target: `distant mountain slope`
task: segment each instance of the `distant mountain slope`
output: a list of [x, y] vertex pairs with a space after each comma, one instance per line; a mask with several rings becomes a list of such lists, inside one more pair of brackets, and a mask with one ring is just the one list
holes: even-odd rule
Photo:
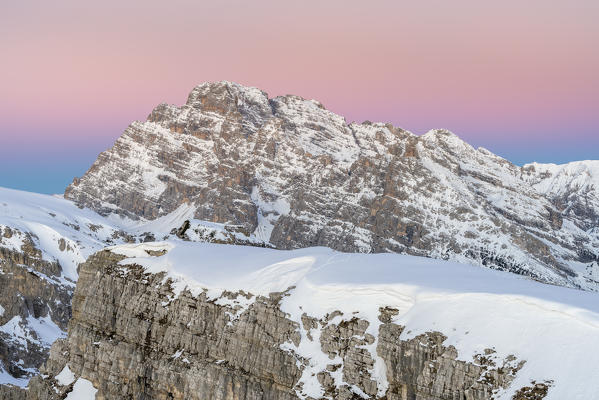
[[524, 178], [533, 184], [536, 189], [550, 200], [561, 213], [571, 218], [581, 229], [595, 231], [599, 228], [599, 160], [588, 160], [568, 163], [563, 165], [534, 163], [523, 166]]
[[186, 206], [196, 219], [225, 225], [227, 230], [280, 249], [322, 246], [348, 252], [396, 252], [455, 260], [523, 274], [545, 282], [593, 290], [599, 289], [599, 245], [596, 161], [580, 164], [595, 172], [580, 186], [578, 163], [559, 166], [529, 165], [521, 168], [483, 149], [475, 149], [448, 131], [434, 130], [420, 137], [388, 124], [350, 124], [318, 103], [295, 96], [270, 98], [262, 91], [227, 82], [201, 84], [191, 92], [186, 103], [180, 107], [163, 104], [154, 109], [145, 122], [133, 122], [110, 150], [103, 152], [85, 175], [71, 184], [65, 192], [65, 197], [105, 215], [114, 214], [135, 218], [155, 219]]

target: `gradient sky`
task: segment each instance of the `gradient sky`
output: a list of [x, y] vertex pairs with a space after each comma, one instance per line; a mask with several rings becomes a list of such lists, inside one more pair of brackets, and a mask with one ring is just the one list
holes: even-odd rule
[[261, 88], [273, 96], [290, 93], [320, 100], [327, 108], [353, 121], [385, 121], [420, 134], [432, 128], [448, 128], [474, 146], [482, 146], [518, 164], [532, 161], [557, 162], [599, 158], [599, 2], [593, 1], [393, 1], [182, 1], [110, 1], [96, 2], [68, 1], [36, 2], [25, 0], [0, 3], [0, 186], [50, 193], [61, 193], [74, 176], [80, 176], [102, 150], [108, 149], [132, 120], [144, 120], [155, 105], [164, 102], [182, 105], [193, 86], [204, 81], [229, 80]]

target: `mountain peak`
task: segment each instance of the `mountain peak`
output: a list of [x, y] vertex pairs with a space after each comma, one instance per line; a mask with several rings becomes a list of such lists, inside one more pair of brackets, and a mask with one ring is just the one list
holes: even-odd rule
[[270, 108], [268, 94], [256, 88], [244, 86], [236, 83], [225, 81], [205, 83], [197, 86], [190, 93], [187, 100], [186, 105], [201, 111], [210, 112], [215, 112], [225, 115], [229, 115], [233, 113], [248, 114], [255, 113], [262, 116], [267, 116], [270, 112]]
[[[348, 124], [343, 117], [325, 109], [318, 102], [291, 95], [272, 98], [259, 89], [224, 81], [195, 86], [184, 106], [160, 105], [150, 115], [147, 122], [133, 123], [108, 151], [104, 152], [81, 179], [67, 188], [65, 197], [104, 214], [114, 213], [137, 219], [167, 218], [184, 206], [195, 224], [221, 224], [251, 242], [284, 249], [318, 245], [349, 252], [395, 252], [452, 259], [513, 271], [542, 281], [582, 288], [599, 287], [592, 277], [599, 237], [591, 230], [599, 226], [599, 203], [594, 200], [598, 190], [588, 184], [575, 204], [558, 193], [542, 190], [548, 181], [536, 173], [528, 176], [524, 170], [487, 151], [477, 150], [446, 129], [434, 129], [419, 137], [384, 123]], [[573, 174], [563, 174], [564, 188], [576, 183]]]

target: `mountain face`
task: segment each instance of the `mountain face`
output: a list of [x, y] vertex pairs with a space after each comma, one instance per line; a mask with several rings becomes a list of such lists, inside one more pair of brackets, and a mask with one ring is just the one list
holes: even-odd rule
[[567, 215], [582, 229], [596, 234], [599, 224], [599, 160], [574, 162], [563, 165], [533, 163], [523, 166], [523, 178], [534, 186], [536, 190], [551, 200], [555, 207], [561, 212]]
[[419, 136], [388, 124], [372, 123], [350, 124], [315, 101], [293, 96], [271, 98], [259, 90], [228, 82], [202, 84], [191, 91], [186, 103], [180, 107], [162, 104], [155, 108], [145, 122], [133, 122], [110, 149], [102, 153], [83, 177], [74, 180], [64, 193], [66, 198], [105, 215], [115, 214], [133, 219], [152, 220], [185, 211], [194, 219], [190, 233], [214, 223], [233, 236], [281, 249], [324, 246], [345, 252], [395, 252], [461, 261], [522, 274], [545, 282], [590, 290], [599, 289], [599, 162], [579, 162], [562, 166], [535, 164], [519, 167], [481, 148], [475, 149], [446, 130], [435, 130]]

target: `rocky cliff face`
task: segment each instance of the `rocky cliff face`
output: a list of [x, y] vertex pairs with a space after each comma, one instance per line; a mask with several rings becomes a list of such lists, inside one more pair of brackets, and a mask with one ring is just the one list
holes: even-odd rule
[[50, 346], [58, 338], [66, 335], [67, 324], [71, 316], [71, 299], [77, 277], [77, 265], [85, 260], [87, 256], [108, 244], [125, 242], [134, 238], [108, 223], [104, 218], [88, 210], [81, 210], [68, 201], [51, 196], [39, 195], [0, 188], [0, 382], [22, 386], [26, 385], [29, 378], [37, 373], [37, 368], [46, 360]]
[[[31, 399], [59, 399], [72, 389], [77, 378], [90, 381], [97, 390], [95, 399], [291, 399], [324, 398], [347, 399], [382, 398], [398, 400], [415, 399], [487, 399], [512, 382], [524, 362], [511, 357], [499, 362], [493, 360], [494, 350], [489, 349], [471, 362], [459, 361], [456, 348], [442, 344], [446, 338], [438, 332], [429, 332], [408, 340], [399, 338], [405, 328], [391, 322], [398, 310], [386, 307], [379, 310], [379, 327], [376, 338], [366, 331], [371, 322], [357, 317], [341, 318], [342, 312], [333, 312], [321, 319], [304, 314], [298, 324], [279, 308], [285, 292], [256, 297], [246, 292], [225, 292], [211, 299], [206, 291], [196, 296], [186, 289], [176, 298], [170, 281], [162, 274], [150, 274], [138, 265], [119, 265], [124, 256], [101, 250], [81, 265], [79, 280], [73, 301], [73, 317], [70, 322], [68, 339], [59, 339], [53, 346], [50, 357], [40, 376], [33, 379], [26, 395]], [[315, 346], [312, 359], [307, 356], [302, 346]]]
[[389, 124], [347, 123], [343, 118], [325, 109], [320, 103], [293, 96], [270, 98], [262, 91], [227, 82], [200, 85], [191, 92], [185, 105], [179, 107], [163, 104], [154, 109], [145, 122], [133, 122], [111, 149], [101, 154], [87, 173], [68, 187], [64, 195], [82, 206], [89, 207], [105, 215], [114, 213], [133, 218], [154, 219], [187, 208], [198, 223], [220, 223], [253, 241], [284, 249], [321, 245], [347, 252], [396, 252], [462, 261], [522, 274], [547, 282], [593, 290], [597, 288], [599, 246], [597, 184], [593, 180], [580, 190], [576, 175], [560, 174], [558, 190], [548, 179], [553, 175], [540, 165], [521, 168], [485, 150], [473, 148], [448, 131], [436, 130], [419, 137]]
[[[2, 292], [0, 299], [0, 367], [3, 371], [3, 378], [14, 384], [26, 382], [28, 378], [37, 372], [37, 368], [45, 361], [49, 347], [65, 331], [71, 315], [71, 296], [74, 285], [60, 281], [61, 270], [58, 264], [46, 261], [41, 258], [41, 253], [30, 240], [25, 243], [22, 253], [0, 247], [0, 285]], [[19, 233], [6, 228], [4, 232], [5, 237]]]

